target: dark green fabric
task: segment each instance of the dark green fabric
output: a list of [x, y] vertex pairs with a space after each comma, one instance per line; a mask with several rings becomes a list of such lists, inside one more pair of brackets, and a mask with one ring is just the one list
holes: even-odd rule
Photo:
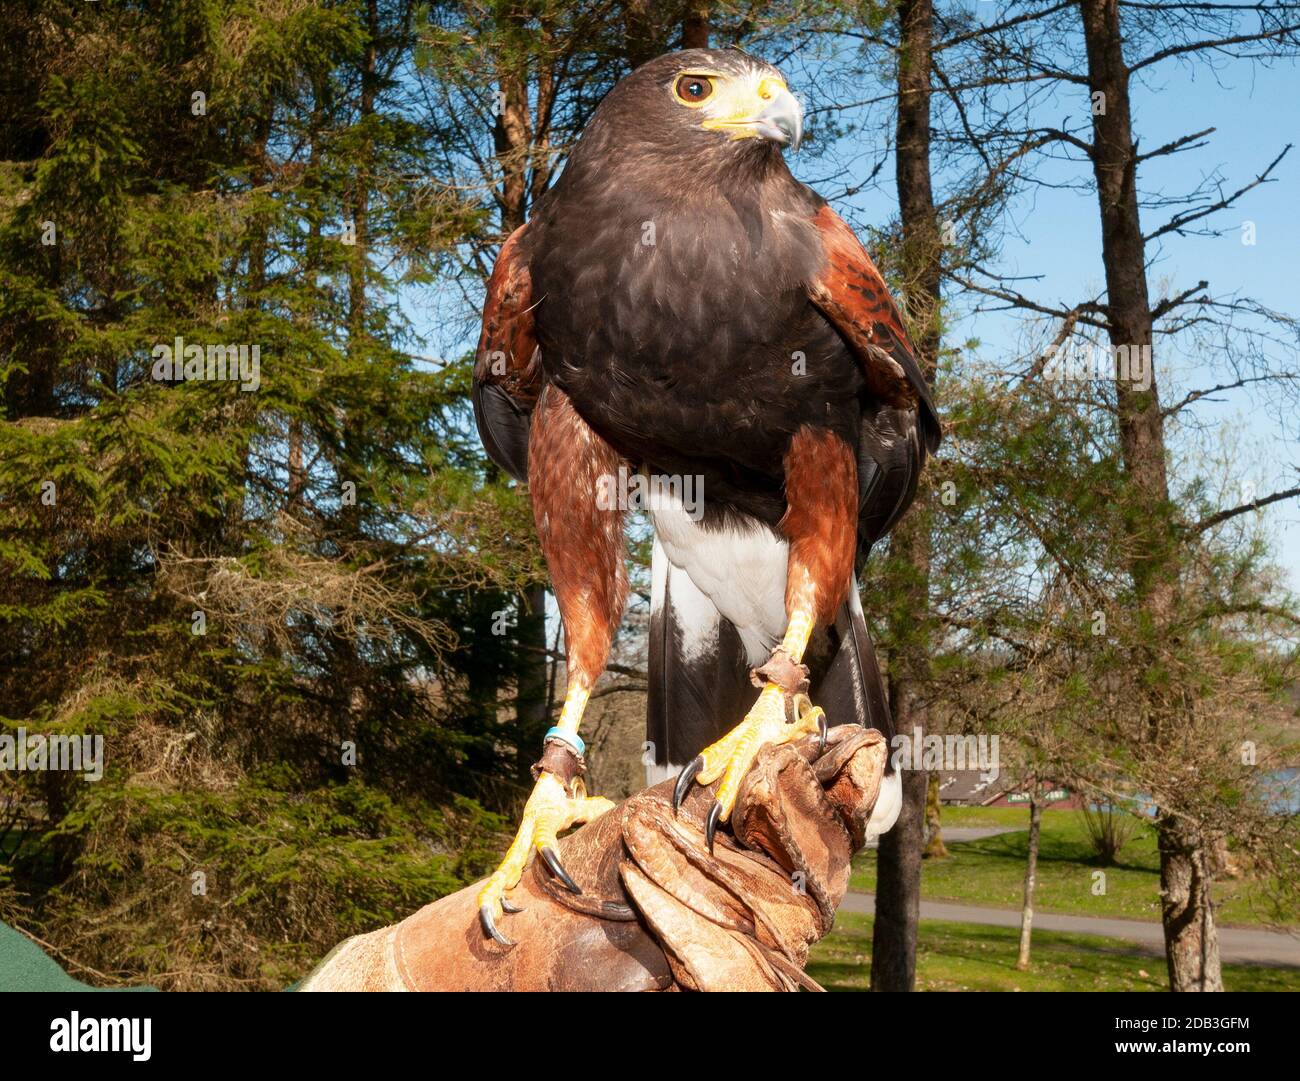
[[[0, 921], [0, 992], [28, 991], [47, 992], [113, 990], [105, 988], [95, 988], [68, 975], [59, 964], [46, 954], [39, 946], [6, 924]], [[140, 987], [128, 990], [157, 990], [153, 988]]]

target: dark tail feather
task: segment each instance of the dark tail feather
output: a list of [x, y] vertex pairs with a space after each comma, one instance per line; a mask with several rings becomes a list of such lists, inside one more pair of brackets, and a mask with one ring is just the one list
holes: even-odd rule
[[654, 555], [655, 588], [652, 597], [648, 667], [647, 739], [652, 743], [656, 766], [684, 766], [704, 748], [733, 728], [744, 717], [757, 693], [748, 679], [749, 664], [738, 633], [682, 571], [671, 566], [656, 543]]
[[528, 473], [528, 448], [531, 414], [525, 410], [501, 387], [494, 384], [475, 383], [471, 394], [477, 426], [489, 457], [501, 468], [517, 480], [525, 483]]
[[[880, 730], [891, 743], [895, 732], [881, 673], [857, 595], [857, 584], [851, 584], [851, 594], [841, 606], [829, 634], [831, 641], [830, 661], [820, 679], [814, 678], [810, 696], [814, 704], [824, 708], [829, 724], [858, 723]], [[893, 773], [892, 763], [886, 766], [886, 773]]]
[[858, 460], [860, 501], [856, 568], [860, 571], [873, 545], [890, 531], [913, 502], [926, 455], [914, 414], [886, 408], [864, 411], [860, 432]]

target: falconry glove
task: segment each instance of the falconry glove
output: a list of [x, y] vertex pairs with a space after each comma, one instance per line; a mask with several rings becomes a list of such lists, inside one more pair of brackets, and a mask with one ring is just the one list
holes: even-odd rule
[[401, 923], [345, 941], [304, 982], [305, 991], [352, 990], [773, 990], [820, 989], [803, 971], [810, 946], [829, 932], [848, 885], [851, 857], [868, 841], [868, 824], [887, 765], [888, 745], [881, 732], [855, 725], [831, 728], [823, 751], [816, 737], [762, 749], [741, 784], [729, 831], [718, 832], [712, 854], [704, 842], [704, 822], [714, 794], [697, 787], [673, 814], [671, 780], [640, 792], [559, 842], [563, 865], [582, 892], [574, 893], [538, 860], [525, 873], [512, 899], [522, 910], [512, 917], [513, 948], [481, 935], [475, 919], [477, 885], [428, 905]]

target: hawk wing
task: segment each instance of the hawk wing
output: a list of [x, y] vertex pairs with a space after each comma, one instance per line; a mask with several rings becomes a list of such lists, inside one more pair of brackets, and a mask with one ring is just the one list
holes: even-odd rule
[[481, 331], [474, 368], [471, 395], [479, 434], [491, 460], [519, 481], [527, 480], [528, 440], [532, 412], [544, 383], [534, 323], [531, 279], [522, 243], [528, 226], [524, 225], [515, 230], [501, 248], [488, 283]]
[[928, 384], [918, 364], [900, 314], [878, 269], [848, 224], [826, 204], [812, 219], [821, 237], [826, 262], [821, 271], [808, 285], [809, 297], [837, 329], [857, 357], [873, 395], [885, 406], [918, 411], [927, 449], [933, 453], [940, 443], [941, 431]]
[[919, 366], [901, 316], [878, 269], [850, 227], [826, 204], [813, 217], [826, 256], [821, 271], [807, 284], [808, 297], [838, 331], [858, 361], [873, 401], [865, 406], [859, 443], [859, 566], [873, 543], [890, 530], [913, 500], [926, 455], [935, 451], [941, 441], [941, 428], [926, 379]]

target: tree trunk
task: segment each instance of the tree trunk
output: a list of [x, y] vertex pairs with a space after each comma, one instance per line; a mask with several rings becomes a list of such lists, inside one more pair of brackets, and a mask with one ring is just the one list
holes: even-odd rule
[[[362, 341], [366, 335], [369, 227], [369, 185], [372, 181], [371, 172], [373, 153], [368, 136], [363, 142], [349, 202], [355, 235], [349, 279], [348, 325], [349, 341]], [[359, 122], [365, 124], [375, 111], [377, 80], [376, 74], [378, 26], [377, 0], [369, 0], [367, 7], [367, 42], [362, 60], [359, 108]]]
[[[349, 359], [364, 364], [368, 352], [369, 186], [372, 182], [373, 148], [368, 136], [362, 139], [346, 203], [352, 220], [354, 237], [347, 269], [348, 294], [347, 317], [347, 351]], [[340, 533], [344, 543], [360, 546], [363, 536], [363, 502], [366, 476], [361, 464], [364, 439], [363, 426], [349, 410], [342, 415], [342, 438], [346, 453], [339, 458], [337, 474], [342, 498], [339, 510]], [[354, 637], [340, 633], [334, 643], [335, 660], [332, 674], [345, 730], [355, 726], [369, 707], [363, 690], [366, 680], [366, 667]], [[378, 19], [377, 0], [369, 0], [367, 7], [367, 43], [361, 60], [358, 123], [365, 125], [376, 109]]]
[[546, 653], [547, 643], [545, 620], [545, 586], [538, 583], [519, 595], [517, 637], [519, 645], [516, 668], [515, 737], [519, 781], [523, 783], [531, 782], [530, 768], [541, 753], [543, 737], [549, 724], [548, 710], [549, 700], [548, 688], [550, 664]]
[[[910, 991], [914, 989], [919, 918], [920, 888], [927, 772], [919, 769], [902, 770], [903, 801], [898, 819], [893, 829], [881, 837], [877, 854], [877, 878], [871, 966], [871, 990], [876, 991]], [[910, 734], [915, 726], [923, 728], [924, 712], [892, 675], [889, 679], [891, 707], [899, 730]]]
[[1023, 970], [1028, 968], [1030, 959], [1034, 896], [1042, 812], [1042, 806], [1036, 789], [1031, 791], [1028, 854], [1024, 884], [1022, 912], [1017, 968]]
[[651, 11], [649, 0], [629, 0], [624, 6], [623, 54], [630, 68], [636, 68], [654, 58], [659, 52], [656, 20]]
[[[1133, 141], [1128, 69], [1124, 57], [1118, 0], [1083, 0], [1081, 7], [1091, 92], [1102, 96], [1093, 107], [1094, 145], [1091, 154], [1100, 207], [1110, 343], [1114, 348], [1149, 349], [1154, 339], [1136, 181], [1137, 151]], [[1178, 549], [1169, 500], [1163, 420], [1153, 358], [1151, 388], [1140, 391], [1120, 377], [1115, 382], [1121, 457], [1141, 511], [1130, 524], [1135, 540], [1131, 569], [1140, 616], [1151, 629], [1152, 641], [1171, 641], [1178, 590]], [[1157, 821], [1161, 859], [1162, 909], [1170, 982], [1172, 990], [1222, 989], [1217, 937], [1209, 902], [1208, 863], [1202, 842], [1165, 815]], [[1186, 719], [1186, 703], [1161, 701], [1153, 689], [1146, 703], [1148, 737], [1157, 748], [1170, 740]]]
[[1157, 822], [1161, 870], [1162, 919], [1165, 930], [1167, 968], [1171, 991], [1223, 991], [1217, 932], [1210, 893], [1211, 883], [1208, 860], [1209, 848], [1202, 840], [1171, 819], [1163, 818]]
[[683, 17], [682, 28], [682, 49], [709, 49], [711, 29], [710, 17], [712, 4], [710, 0], [689, 0]]
[[494, 130], [494, 146], [502, 172], [501, 191], [498, 197], [503, 235], [508, 235], [525, 222], [527, 214], [528, 170], [532, 137], [532, 126], [528, 103], [527, 68], [512, 62], [498, 66], [498, 81], [501, 94], [499, 111]]
[[927, 859], [947, 857], [948, 853], [942, 835], [941, 803], [939, 794], [940, 774], [936, 771], [929, 773], [927, 792], [925, 820], [925, 845], [923, 856]]
[[297, 509], [305, 482], [303, 455], [303, 428], [300, 420], [294, 419], [289, 423], [288, 442], [288, 484], [286, 496], [286, 508], [292, 512]]
[[[930, 85], [933, 12], [930, 0], [905, 0], [899, 5], [900, 49], [898, 84], [896, 178], [903, 235], [904, 294], [918, 361], [928, 380], [934, 380], [939, 344], [936, 319], [940, 295], [942, 256], [932, 191], [930, 161]], [[880, 841], [872, 959], [872, 987], [876, 990], [912, 990], [914, 982], [927, 780], [926, 772], [915, 769], [903, 772], [903, 804], [896, 827]], [[890, 696], [897, 730], [909, 734], [927, 723], [921, 688], [928, 674], [930, 536], [928, 515], [918, 507], [894, 531], [890, 552], [907, 597], [906, 616], [890, 623]]]

